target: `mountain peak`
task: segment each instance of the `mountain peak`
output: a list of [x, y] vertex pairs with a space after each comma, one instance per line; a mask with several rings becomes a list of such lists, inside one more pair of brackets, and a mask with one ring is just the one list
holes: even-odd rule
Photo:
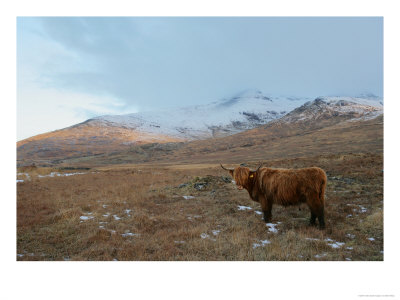
[[247, 89], [238, 93], [232, 97], [232, 99], [245, 98], [250, 98], [261, 99], [265, 100], [272, 101], [269, 97], [265, 96], [261, 90], [257, 89]]

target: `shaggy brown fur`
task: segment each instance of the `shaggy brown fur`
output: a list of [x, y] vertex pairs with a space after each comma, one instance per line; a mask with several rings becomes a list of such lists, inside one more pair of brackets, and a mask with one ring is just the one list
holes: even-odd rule
[[325, 173], [322, 169], [315, 167], [300, 169], [283, 169], [261, 168], [253, 171], [246, 167], [237, 167], [233, 169], [222, 168], [228, 170], [235, 181], [237, 186], [240, 190], [244, 188], [247, 190], [252, 200], [260, 203], [264, 214], [264, 218], [265, 222], [270, 222], [273, 203], [279, 204], [284, 206], [295, 205], [302, 203], [306, 203], [310, 209], [311, 213], [310, 223], [314, 225], [317, 217], [321, 228], [325, 227], [324, 216], [324, 195], [327, 182], [327, 178]]

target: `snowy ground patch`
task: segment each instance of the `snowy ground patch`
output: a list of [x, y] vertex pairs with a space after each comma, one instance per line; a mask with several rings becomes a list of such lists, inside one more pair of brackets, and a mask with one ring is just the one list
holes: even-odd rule
[[210, 237], [208, 234], [204, 233], [203, 233], [199, 236], [203, 239], [205, 239]]
[[266, 227], [267, 226], [269, 231], [275, 233], [279, 232], [278, 231], [278, 229], [274, 228], [279, 224], [270, 223], [266, 223]]
[[253, 249], [260, 247], [264, 247], [266, 245], [272, 243], [268, 240], [259, 240], [259, 243], [253, 243]]
[[375, 238], [371, 237], [366, 239], [370, 240], [368, 241], [375, 241]]
[[117, 216], [118, 215], [113, 215], [113, 218], [118, 221], [118, 220], [123, 219]]
[[220, 230], [212, 230], [212, 234], [215, 236], [217, 236], [220, 232]]
[[253, 208], [246, 206], [240, 206], [239, 204], [238, 209], [239, 210], [250, 210]]
[[51, 172], [50, 174], [46, 175], [39, 175], [37, 176], [41, 178], [46, 177], [51, 177], [60, 176], [58, 177], [67, 176], [65, 177], [69, 176], [85, 174], [87, 173], [75, 172], [77, 173], [65, 173]]
[[80, 216], [80, 220], [86, 221], [85, 220], [93, 219], [95, 217], [93, 216], [89, 216], [91, 215], [87, 216]]
[[211, 236], [205, 233], [203, 233], [199, 236], [203, 239], [209, 239], [215, 242], [216, 240], [216, 239], [209, 237]]
[[345, 243], [343, 242], [338, 242], [333, 240], [329, 238], [326, 238], [325, 241], [328, 242], [328, 245], [335, 249], [341, 248]]
[[319, 241], [319, 239], [315, 238], [305, 238], [306, 240], [315, 241]]
[[127, 232], [120, 235], [124, 237], [133, 236], [140, 236], [140, 234], [130, 233], [132, 232]]
[[27, 173], [17, 173], [17, 176], [25, 176], [25, 180], [21, 179], [17, 179], [16, 183], [17, 181], [17, 183], [20, 182], [24, 182], [26, 180], [30, 181], [29, 180], [31, 179], [29, 174]]
[[196, 198], [193, 196], [184, 196], [182, 197], [186, 200]]
[[327, 256], [327, 253], [321, 253], [323, 254], [318, 254], [313, 257], [317, 258], [321, 258]]
[[333, 243], [328, 243], [328, 245], [335, 249], [341, 248], [345, 243], [341, 242], [335, 242]]

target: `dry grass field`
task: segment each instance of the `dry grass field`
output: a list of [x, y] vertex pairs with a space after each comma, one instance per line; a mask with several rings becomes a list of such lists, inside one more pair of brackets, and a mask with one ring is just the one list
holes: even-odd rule
[[[306, 206], [284, 208], [274, 205], [272, 223], [267, 226], [262, 219], [259, 204], [251, 201], [246, 191], [238, 191], [226, 173], [216, 164], [166, 164], [128, 165], [101, 167], [81, 170], [65, 170], [54, 168], [27, 168], [18, 170], [18, 179], [25, 181], [17, 183], [17, 260], [135, 260], [188, 260], [202, 261], [237, 260], [279, 260], [302, 261], [316, 260], [353, 261], [383, 260], [383, 153], [356, 153], [344, 154], [323, 154], [311, 156], [263, 161], [269, 167], [299, 168], [318, 165], [328, 173], [328, 183], [326, 194], [326, 230], [308, 226], [309, 211]], [[253, 161], [248, 164], [254, 167], [259, 161]]]

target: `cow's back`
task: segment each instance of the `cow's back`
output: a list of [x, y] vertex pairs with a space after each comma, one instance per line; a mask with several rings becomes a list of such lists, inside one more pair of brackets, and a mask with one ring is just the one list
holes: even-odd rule
[[317, 167], [310, 167], [312, 168], [294, 169], [285, 169], [263, 168], [259, 170], [260, 174], [258, 183], [261, 191], [268, 199], [274, 202], [285, 206], [297, 204], [300, 202], [305, 202], [309, 196], [320, 192], [322, 186], [325, 187], [326, 181], [326, 175], [324, 171]]

